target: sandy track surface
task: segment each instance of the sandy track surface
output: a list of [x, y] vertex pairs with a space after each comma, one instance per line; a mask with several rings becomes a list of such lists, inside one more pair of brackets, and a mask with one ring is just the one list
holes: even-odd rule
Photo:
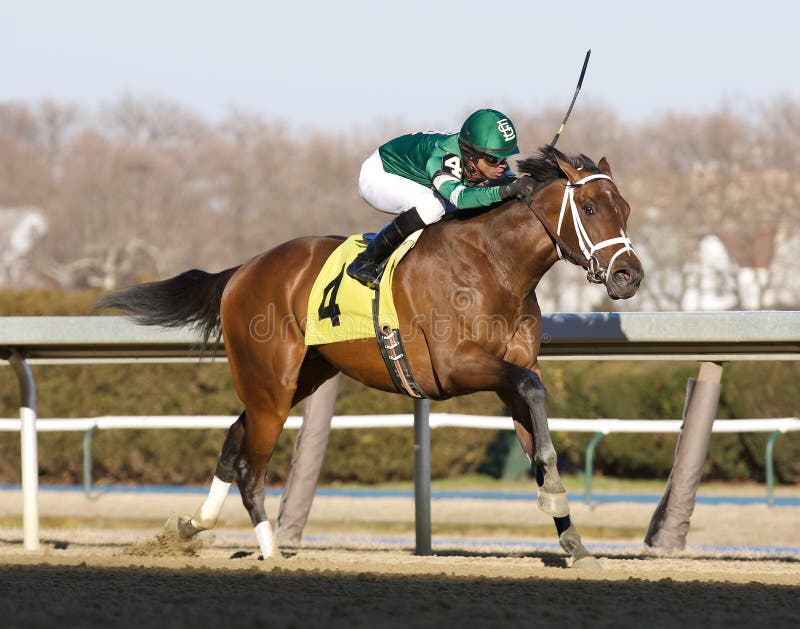
[[[188, 545], [156, 542], [161, 525], [170, 513], [192, 512], [202, 499], [199, 495], [129, 494], [107, 493], [88, 503], [79, 492], [43, 492], [40, 504], [44, 524], [58, 522], [58, 528], [42, 527], [42, 550], [32, 553], [22, 550], [22, 533], [15, 521], [22, 501], [16, 492], [0, 492], [0, 516], [6, 526], [0, 532], [0, 624], [5, 627], [161, 627], [176, 624], [198, 627], [245, 626], [286, 627], [437, 626], [453, 622], [469, 627], [506, 627], [514, 624], [637, 627], [749, 626], [794, 627], [800, 616], [800, 556], [790, 550], [800, 547], [800, 508], [752, 506], [698, 506], [692, 521], [688, 551], [680, 556], [654, 557], [642, 552], [641, 540], [654, 505], [616, 503], [589, 510], [577, 504], [572, 513], [588, 547], [596, 552], [603, 570], [590, 572], [572, 569], [566, 556], [556, 548], [552, 523], [530, 503], [440, 500], [433, 502], [434, 556], [422, 557], [413, 554], [413, 501], [405, 498], [355, 499], [320, 497], [314, 505], [305, 543], [298, 549], [262, 562], [237, 496], [229, 498], [218, 530], [202, 534], [200, 542]], [[268, 498], [268, 513], [275, 514], [277, 498]]]
[[[39, 496], [40, 514], [43, 524], [57, 523], [59, 528], [129, 528], [158, 530], [170, 514], [193, 513], [203, 500], [204, 495], [193, 493], [152, 493], [98, 492], [88, 501], [80, 491], [42, 491]], [[687, 541], [690, 546], [777, 547], [800, 547], [800, 507], [775, 507], [769, 510], [764, 503], [742, 506], [697, 504]], [[514, 501], [467, 499], [433, 499], [432, 504], [432, 522], [435, 542], [437, 536], [497, 537], [507, 539], [556, 541], [552, 520], [537, 508], [534, 501]], [[414, 503], [411, 497], [361, 498], [319, 496], [314, 501], [305, 533], [307, 537], [330, 535], [375, 535], [414, 534]], [[619, 502], [598, 505], [590, 509], [574, 500], [571, 504], [572, 518], [585, 540], [611, 540], [640, 545], [656, 505]], [[238, 495], [230, 495], [224, 505], [217, 530], [222, 533], [238, 527], [248, 528], [249, 520]], [[22, 496], [19, 490], [0, 490], [0, 525], [21, 522]], [[273, 519], [278, 510], [278, 496], [268, 495], [266, 501], [267, 513]]]

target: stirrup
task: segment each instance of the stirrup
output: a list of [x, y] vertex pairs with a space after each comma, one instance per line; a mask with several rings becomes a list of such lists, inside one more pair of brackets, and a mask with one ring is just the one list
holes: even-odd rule
[[370, 262], [364, 262], [356, 267], [357, 258], [347, 267], [346, 271], [349, 276], [364, 285], [373, 290], [377, 290], [377, 285], [380, 279], [380, 269], [375, 265]]

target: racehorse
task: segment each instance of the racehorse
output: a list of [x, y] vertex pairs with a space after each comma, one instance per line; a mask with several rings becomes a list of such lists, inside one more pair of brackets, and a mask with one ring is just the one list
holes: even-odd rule
[[[542, 315], [534, 292], [540, 280], [560, 257], [585, 267], [589, 281], [603, 284], [612, 299], [633, 297], [643, 277], [643, 268], [625, 232], [630, 209], [614, 182], [605, 156], [596, 164], [585, 155], [568, 156], [549, 146], [519, 163], [517, 167], [537, 184], [530, 199], [506, 201], [488, 210], [453, 212], [447, 219], [424, 228], [414, 248], [394, 271], [393, 290], [406, 356], [423, 395], [438, 400], [485, 390], [495, 391], [512, 412], [515, 430], [536, 474], [539, 508], [553, 517], [561, 546], [573, 557], [573, 566], [597, 566], [570, 519], [566, 493], [557, 470], [557, 457], [548, 428], [544, 386], [538, 362]], [[214, 526], [231, 482], [236, 479], [264, 558], [273, 554], [274, 542], [264, 505], [264, 483], [269, 460], [290, 408], [340, 371], [370, 387], [398, 393], [374, 338], [307, 347], [303, 340], [310, 290], [326, 259], [342, 241], [342, 237], [305, 237], [285, 242], [237, 267], [217, 273], [191, 270], [166, 280], [131, 287], [102, 297], [97, 306], [122, 310], [142, 325], [195, 326], [207, 341], [221, 332], [236, 391], [246, 407], [225, 438], [209, 496], [193, 516], [182, 516], [178, 525], [183, 539]]]

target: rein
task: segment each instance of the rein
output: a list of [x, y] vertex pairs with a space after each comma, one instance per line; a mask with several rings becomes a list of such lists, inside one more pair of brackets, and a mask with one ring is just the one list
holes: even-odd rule
[[[557, 229], [554, 229], [541, 210], [533, 204], [532, 200], [527, 199], [527, 206], [540, 222], [554, 242], [559, 259], [566, 259], [587, 270], [587, 279], [593, 283], [605, 284], [607, 280], [607, 271], [612, 268], [616, 258], [624, 252], [633, 250], [632, 243], [621, 229], [621, 236], [609, 239], [593, 244], [584, 227], [574, 199], [574, 193], [575, 189], [591, 181], [599, 179], [606, 179], [613, 182], [612, 178], [604, 174], [592, 174], [580, 180], [574, 184], [567, 183], [564, 191]], [[568, 203], [570, 208], [573, 224], [582, 256], [578, 255], [563, 239], [560, 234]], [[595, 251], [616, 244], [624, 245], [612, 257], [607, 268], [603, 267], [595, 255]]]

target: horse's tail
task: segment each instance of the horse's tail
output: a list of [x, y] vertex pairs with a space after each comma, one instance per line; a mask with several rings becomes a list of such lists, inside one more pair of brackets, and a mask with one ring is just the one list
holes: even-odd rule
[[203, 344], [208, 345], [210, 339], [216, 335], [219, 339], [220, 329], [220, 305], [223, 291], [234, 272], [240, 267], [236, 266], [218, 273], [209, 273], [196, 269], [187, 271], [169, 279], [137, 285], [106, 294], [98, 300], [95, 309], [112, 309], [121, 311], [137, 323], [143, 325], [170, 327], [190, 326], [202, 334]]

